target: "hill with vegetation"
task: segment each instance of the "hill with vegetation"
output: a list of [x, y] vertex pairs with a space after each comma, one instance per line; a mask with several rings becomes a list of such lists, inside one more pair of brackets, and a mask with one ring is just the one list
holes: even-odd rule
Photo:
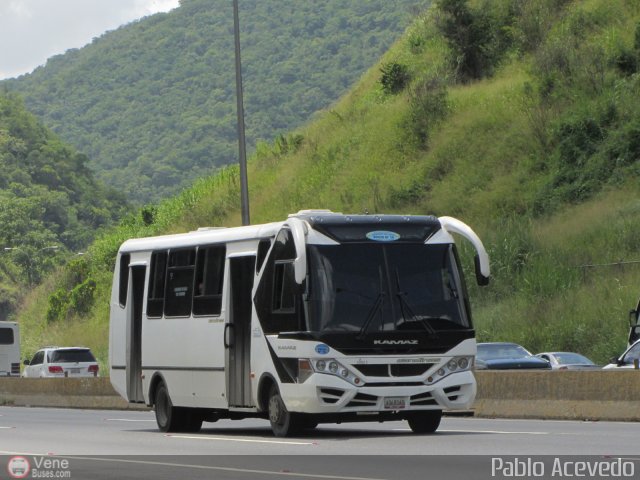
[[86, 165], [87, 157], [64, 143], [54, 134], [48, 130], [31, 114], [26, 111], [22, 102], [16, 95], [0, 91], [0, 226], [0, 320], [6, 320], [26, 291], [39, 282], [42, 276], [67, 257], [82, 250], [90, 243], [98, 229], [113, 224], [124, 213], [126, 204], [122, 197], [98, 183]]
[[[180, 8], [137, 21], [97, 38], [89, 45], [52, 58], [31, 74], [3, 82], [23, 95], [28, 108], [42, 119], [46, 125], [89, 157], [89, 164], [99, 179], [119, 190], [132, 202], [142, 204], [158, 200], [179, 192], [198, 178], [210, 174], [220, 167], [237, 161], [236, 104], [232, 4], [225, 0], [182, 0]], [[423, 0], [313, 1], [288, 0], [274, 1], [244, 0], [240, 4], [241, 44], [248, 148], [252, 148], [258, 139], [270, 139], [306, 122], [314, 112], [327, 106], [345, 92], [389, 47], [402, 33], [411, 20], [410, 7]]]
[[[640, 259], [640, 73], [640, 13], [636, 3], [625, 0], [493, 0], [489, 1], [441, 0], [425, 12], [348, 94], [306, 126], [268, 142], [259, 143], [248, 167], [253, 224], [277, 220], [302, 208], [326, 208], [346, 212], [427, 213], [456, 216], [471, 225], [486, 243], [492, 263], [492, 285], [482, 289], [471, 286], [474, 321], [480, 341], [515, 341], [534, 351], [566, 350], [584, 353], [600, 363], [621, 352], [626, 342], [628, 312], [640, 293], [640, 269], [634, 264], [607, 265]], [[18, 317], [25, 333], [25, 351], [31, 351], [43, 343], [86, 343], [106, 360], [110, 275], [118, 245], [127, 238], [190, 230], [204, 225], [239, 225], [238, 169], [230, 166], [214, 176], [203, 178], [179, 195], [128, 217], [119, 227], [98, 238], [82, 261], [32, 295]], [[59, 315], [54, 299], [90, 278], [97, 284], [90, 314], [78, 314], [71, 305]], [[461, 249], [466, 269], [471, 270], [470, 249]]]

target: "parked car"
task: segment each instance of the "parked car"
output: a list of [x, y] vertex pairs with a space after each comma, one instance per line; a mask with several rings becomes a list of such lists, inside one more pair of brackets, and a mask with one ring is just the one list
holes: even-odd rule
[[47, 377], [93, 377], [98, 376], [99, 368], [97, 361], [89, 348], [81, 347], [46, 347], [37, 351], [31, 360], [24, 360], [25, 367], [23, 372], [23, 376], [36, 378]]
[[628, 346], [631, 346], [636, 341], [640, 339], [640, 299], [635, 309], [629, 312], [629, 320], [630, 328], [628, 340]]
[[536, 355], [536, 357], [540, 358], [548, 362], [553, 370], [587, 370], [599, 369], [603, 368], [581, 354], [570, 352], [544, 352]]
[[479, 343], [477, 346], [476, 369], [480, 370], [485, 369], [551, 369], [549, 362], [536, 357], [523, 347], [515, 343], [497, 342], [490, 342], [486, 343]]
[[611, 359], [611, 363], [603, 367], [603, 369], [631, 369], [635, 368], [634, 360], [640, 362], [640, 340], [636, 340], [620, 357]]

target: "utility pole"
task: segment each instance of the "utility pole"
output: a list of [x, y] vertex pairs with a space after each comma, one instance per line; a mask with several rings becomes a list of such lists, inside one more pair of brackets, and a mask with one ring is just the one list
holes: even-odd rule
[[239, 162], [240, 172], [241, 194], [242, 225], [250, 225], [248, 184], [247, 175], [246, 143], [245, 138], [244, 112], [243, 101], [241, 60], [239, 24], [238, 0], [233, 0], [234, 28], [235, 50], [236, 87], [237, 109], [238, 138], [239, 146]]

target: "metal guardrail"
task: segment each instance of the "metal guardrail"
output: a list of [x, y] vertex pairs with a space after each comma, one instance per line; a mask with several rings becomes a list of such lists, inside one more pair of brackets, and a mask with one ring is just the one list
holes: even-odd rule
[[622, 270], [628, 265], [640, 265], [640, 260], [625, 261], [621, 260], [617, 262], [608, 263], [588, 264], [580, 265], [574, 268], [582, 269], [582, 276], [584, 282], [588, 273], [590, 269], [594, 269], [604, 267], [617, 267]]

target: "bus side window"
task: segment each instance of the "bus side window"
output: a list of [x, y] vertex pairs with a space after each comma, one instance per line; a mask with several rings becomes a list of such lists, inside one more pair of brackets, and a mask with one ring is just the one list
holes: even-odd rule
[[293, 313], [295, 310], [295, 292], [293, 287], [295, 286], [294, 271], [293, 261], [275, 262], [274, 282], [272, 306], [273, 313]]
[[187, 316], [191, 315], [191, 306], [192, 302], [195, 264], [195, 249], [182, 249], [180, 250], [170, 251], [167, 269], [165, 294], [164, 313], [166, 317]]
[[295, 247], [291, 233], [288, 229], [284, 229], [277, 236], [270, 254], [266, 261], [260, 284], [256, 293], [255, 302], [259, 318], [265, 333], [277, 333], [285, 331], [296, 331], [304, 328], [304, 320], [301, 316], [303, 312], [298, 307], [298, 300], [301, 294], [298, 284], [295, 284], [293, 262], [296, 256]]
[[268, 252], [271, 246], [271, 241], [266, 239], [262, 239], [264, 240], [260, 240], [257, 251], [256, 266], [256, 275], [260, 270], [261, 269]]
[[119, 304], [122, 308], [126, 307], [128, 290], [129, 267], [130, 259], [130, 254], [122, 254], [120, 258], [119, 273]]
[[158, 318], [162, 316], [164, 301], [165, 282], [167, 259], [167, 252], [154, 252], [151, 257], [151, 262], [147, 304], [147, 316]]
[[0, 328], [0, 345], [13, 345], [15, 340], [14, 339], [14, 332], [12, 328]]
[[213, 246], [211, 247], [199, 247], [197, 255], [195, 285], [193, 301], [193, 314], [197, 316], [200, 315], [220, 315], [222, 303], [222, 292], [224, 277], [224, 269], [226, 254], [226, 246]]

